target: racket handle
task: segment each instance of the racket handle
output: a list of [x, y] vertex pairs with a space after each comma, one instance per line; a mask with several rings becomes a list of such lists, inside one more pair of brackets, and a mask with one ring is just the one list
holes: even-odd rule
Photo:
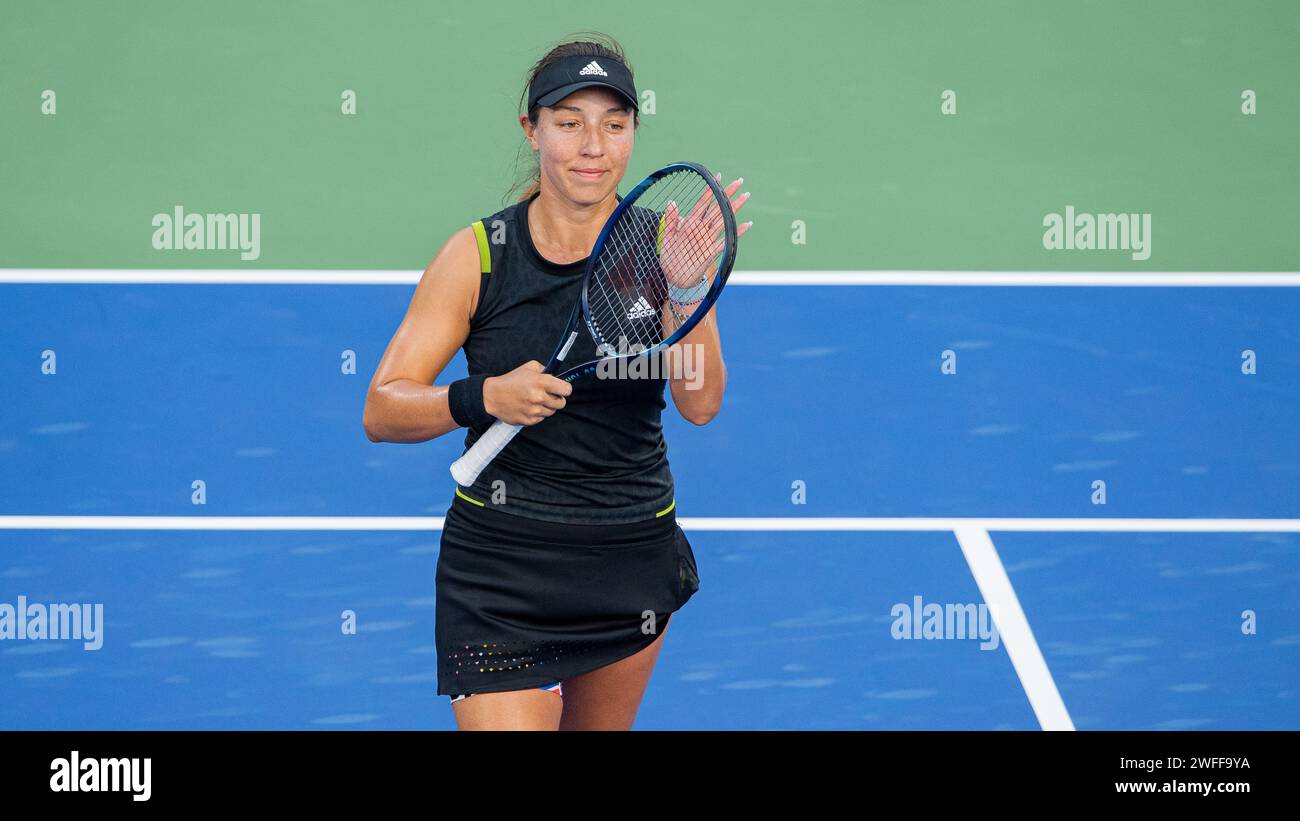
[[495, 458], [523, 427], [497, 420], [474, 444], [471, 448], [451, 465], [450, 471], [458, 484], [465, 487], [471, 486], [486, 466]]

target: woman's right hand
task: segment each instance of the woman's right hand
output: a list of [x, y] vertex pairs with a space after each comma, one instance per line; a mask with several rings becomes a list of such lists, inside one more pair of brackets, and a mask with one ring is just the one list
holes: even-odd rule
[[571, 384], [543, 372], [546, 367], [534, 359], [503, 375], [486, 379], [483, 383], [484, 407], [489, 414], [502, 421], [512, 424], [529, 426], [534, 425], [566, 406], [566, 398], [572, 391]]

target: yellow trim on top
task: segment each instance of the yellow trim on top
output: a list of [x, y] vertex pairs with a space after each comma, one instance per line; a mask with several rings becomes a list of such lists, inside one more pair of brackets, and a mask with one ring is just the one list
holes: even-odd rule
[[456, 487], [455, 492], [457, 496], [465, 500], [481, 507], [485, 507], [485, 503], [474, 499], [464, 494], [459, 487]]
[[660, 512], [656, 514], [656, 518], [661, 517], [665, 515], [674, 509], [676, 503], [674, 498], [673, 502], [667, 508]]
[[481, 221], [475, 221], [471, 226], [474, 232], [477, 242], [480, 259], [480, 272], [486, 274], [491, 272], [491, 261], [490, 248], [485, 229]]

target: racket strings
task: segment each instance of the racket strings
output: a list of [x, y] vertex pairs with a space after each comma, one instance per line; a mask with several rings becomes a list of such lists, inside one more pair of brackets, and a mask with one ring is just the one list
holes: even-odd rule
[[606, 236], [587, 286], [588, 316], [593, 336], [605, 354], [635, 353], [663, 342], [700, 307], [725, 249], [721, 204], [706, 181], [693, 171], [680, 171], [658, 180], [637, 197]]

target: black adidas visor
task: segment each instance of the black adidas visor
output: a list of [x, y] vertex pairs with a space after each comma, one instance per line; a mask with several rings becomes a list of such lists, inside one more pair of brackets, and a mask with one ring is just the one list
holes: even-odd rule
[[530, 86], [528, 110], [532, 110], [534, 106], [552, 106], [576, 91], [593, 86], [606, 87], [624, 96], [633, 108], [639, 110], [637, 94], [631, 73], [623, 63], [615, 59], [588, 55], [573, 55], [553, 63], [542, 70]]

